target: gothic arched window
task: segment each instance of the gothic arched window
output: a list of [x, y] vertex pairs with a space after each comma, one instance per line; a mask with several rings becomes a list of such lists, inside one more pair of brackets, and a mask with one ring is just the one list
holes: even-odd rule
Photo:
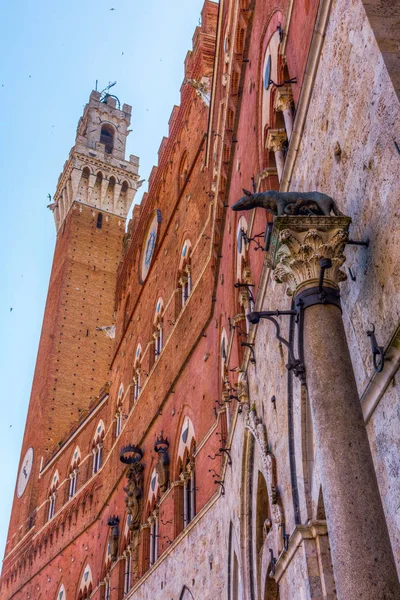
[[160, 297], [157, 302], [154, 319], [153, 326], [154, 350], [154, 360], [156, 361], [161, 353], [163, 346], [163, 301]]
[[78, 478], [79, 464], [81, 460], [81, 453], [78, 445], [75, 450], [71, 461], [69, 477], [70, 481], [69, 486], [69, 499], [71, 499], [75, 494], [77, 490], [77, 482]]
[[57, 469], [52, 478], [49, 491], [49, 503], [48, 516], [48, 520], [50, 520], [54, 517], [56, 505], [57, 490], [59, 483], [59, 474]]
[[97, 473], [101, 467], [103, 455], [103, 441], [105, 434], [105, 428], [103, 420], [100, 420], [96, 428], [92, 444], [93, 461], [93, 465], [92, 470], [93, 474]]
[[134, 374], [133, 378], [134, 388], [134, 401], [138, 400], [141, 390], [141, 367], [142, 351], [141, 344], [138, 344], [135, 355], [134, 364]]

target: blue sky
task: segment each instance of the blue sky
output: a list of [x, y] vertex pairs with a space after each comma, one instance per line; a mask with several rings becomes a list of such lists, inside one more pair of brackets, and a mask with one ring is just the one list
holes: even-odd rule
[[[140, 176], [147, 179], [152, 167], [157, 161], [157, 152], [162, 137], [168, 133], [168, 121], [173, 105], [179, 103], [179, 92], [183, 77], [183, 62], [200, 16], [203, 0], [60, 0], [53, 2], [49, 0], [16, 0], [1, 3], [2, 34], [0, 41], [0, 95], [2, 110], [0, 157], [0, 197], [4, 209], [2, 213], [2, 257], [0, 271], [3, 290], [0, 299], [2, 343], [0, 347], [2, 418], [0, 422], [0, 463], [2, 467], [2, 491], [0, 497], [0, 557], [3, 555], [38, 344], [55, 241], [55, 231], [52, 214], [46, 207], [48, 194], [54, 193], [58, 177], [74, 141], [77, 123], [97, 79], [100, 91], [111, 81], [118, 81], [113, 91], [121, 101], [133, 105], [131, 132], [128, 139], [127, 156], [131, 153], [140, 156]], [[137, 202], [148, 188], [145, 184], [135, 198]]]

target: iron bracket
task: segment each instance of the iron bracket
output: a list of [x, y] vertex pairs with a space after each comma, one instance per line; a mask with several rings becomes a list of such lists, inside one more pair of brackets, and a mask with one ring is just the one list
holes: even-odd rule
[[273, 577], [275, 574], [275, 568], [277, 560], [274, 556], [273, 549], [270, 548], [269, 550], [271, 558], [270, 561], [270, 575]]
[[235, 283], [234, 286], [234, 287], [238, 289], [242, 288], [246, 288], [248, 291], [250, 296], [250, 300], [251, 300], [253, 304], [255, 304], [255, 300], [251, 290], [250, 288], [253, 287], [255, 287], [254, 284], [239, 283]]
[[[252, 344], [245, 342], [241, 342], [241, 346], [243, 347], [247, 347], [249, 348], [252, 355], [253, 356], [249, 359], [252, 364], [256, 364], [255, 352], [254, 351], [253, 344]], [[254, 313], [249, 313], [252, 314]]]
[[367, 248], [369, 247], [369, 238], [366, 239], [368, 240], [362, 241], [363, 240], [359, 241], [349, 239], [347, 242], [347, 245], [352, 245], [363, 246]]
[[215, 484], [219, 484], [221, 487], [221, 495], [224, 496], [225, 494], [225, 487], [223, 481], [219, 480], [215, 480], [214, 483]]
[[[368, 331], [367, 332], [367, 336], [370, 337], [373, 360], [374, 370], [378, 373], [382, 372], [384, 367], [384, 347], [378, 345], [375, 334], [375, 326], [373, 323], [373, 329]], [[379, 361], [378, 359], [379, 356]]]
[[231, 456], [230, 451], [229, 449], [224, 448], [220, 447], [222, 448], [219, 448], [219, 453], [225, 453], [227, 457], [227, 461], [229, 466], [233, 465], [232, 464], [232, 460]]
[[278, 341], [285, 345], [288, 350], [288, 362], [286, 367], [289, 371], [293, 370], [294, 374], [304, 383], [305, 381], [305, 366], [299, 359], [295, 358], [293, 347], [286, 339], [281, 336], [280, 331], [280, 323], [273, 317], [286, 316], [294, 316], [298, 317], [299, 313], [297, 310], [287, 310], [281, 311], [278, 310], [274, 311], [263, 311], [250, 313], [247, 317], [250, 323], [256, 324], [262, 319], [266, 319], [270, 321], [275, 325], [276, 331], [276, 337]]

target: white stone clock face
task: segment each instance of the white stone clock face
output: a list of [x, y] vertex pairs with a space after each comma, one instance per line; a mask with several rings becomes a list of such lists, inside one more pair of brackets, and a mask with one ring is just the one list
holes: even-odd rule
[[153, 217], [148, 228], [142, 251], [142, 255], [141, 278], [142, 282], [145, 280], [149, 271], [153, 256], [157, 238], [158, 224], [158, 214], [159, 213], [155, 212]]
[[20, 471], [17, 483], [17, 497], [21, 498], [25, 490], [31, 474], [32, 469], [34, 452], [32, 447], [27, 450], [27, 451], [23, 460]]

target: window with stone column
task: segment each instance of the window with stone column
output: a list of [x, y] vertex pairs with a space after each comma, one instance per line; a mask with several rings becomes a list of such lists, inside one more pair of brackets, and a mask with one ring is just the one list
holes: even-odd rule
[[96, 428], [92, 443], [92, 474], [97, 473], [101, 467], [102, 463], [103, 455], [103, 442], [105, 434], [105, 428], [103, 420], [100, 420]]
[[79, 591], [77, 598], [79, 600], [88, 600], [92, 594], [93, 588], [93, 583], [92, 572], [90, 566], [86, 565], [82, 575], [80, 584]]
[[193, 425], [190, 418], [186, 416], [183, 423], [180, 436], [176, 464], [177, 481], [175, 485], [177, 486], [175, 519], [177, 520], [179, 527], [175, 527], [175, 531], [179, 533], [180, 528], [184, 528], [189, 524], [196, 514], [196, 485], [195, 462], [196, 443]]
[[123, 559], [124, 571], [124, 583], [123, 587], [124, 591], [124, 595], [128, 594], [131, 588], [132, 578], [132, 555], [129, 547], [123, 554], [124, 560]]
[[134, 392], [133, 394], [135, 403], [137, 401], [141, 392], [141, 369], [142, 351], [141, 344], [138, 344], [135, 354], [134, 365], [133, 384], [134, 388]]
[[49, 490], [48, 505], [48, 509], [47, 520], [50, 521], [54, 517], [56, 510], [56, 506], [57, 492], [59, 484], [59, 474], [57, 469], [52, 477], [52, 478]]
[[283, 67], [284, 60], [280, 53], [281, 39], [280, 32], [276, 31], [268, 41], [264, 54], [264, 59], [260, 75], [261, 103], [260, 109], [261, 115], [262, 146], [264, 154], [264, 168], [270, 171], [271, 176], [275, 174], [281, 181], [289, 141], [293, 125], [293, 110], [290, 84], [282, 85], [284, 81], [290, 81], [285, 79], [285, 71]]
[[69, 478], [68, 495], [68, 499], [71, 499], [76, 493], [77, 489], [79, 469], [79, 465], [81, 461], [81, 453], [79, 447], [76, 447], [74, 451], [69, 470]]
[[[248, 321], [246, 317], [254, 308], [254, 303], [253, 286], [248, 254], [249, 246], [247, 239], [248, 225], [244, 215], [238, 220], [236, 242], [237, 240], [236, 265], [236, 282], [235, 286], [237, 290], [238, 316], [235, 319], [236, 332], [239, 345], [244, 339], [248, 333], [249, 325]], [[241, 313], [243, 316], [243, 320], [238, 319]]]
[[192, 290], [192, 281], [191, 258], [191, 242], [186, 239], [182, 247], [182, 248], [178, 273], [177, 305], [177, 315], [183, 308], [188, 300]]
[[122, 383], [121, 383], [118, 391], [116, 407], [115, 420], [115, 440], [121, 434], [123, 423], [123, 407], [124, 391], [124, 387]]
[[149, 527], [149, 566], [151, 567], [155, 563], [158, 558], [159, 550], [159, 514], [158, 505], [161, 494], [157, 469], [154, 468], [150, 478], [147, 500], [147, 511], [146, 509], [147, 520]]
[[163, 346], [163, 301], [160, 297], [157, 302], [156, 307], [155, 314], [153, 322], [153, 338], [154, 342], [153, 363], [157, 361], [161, 353]]

